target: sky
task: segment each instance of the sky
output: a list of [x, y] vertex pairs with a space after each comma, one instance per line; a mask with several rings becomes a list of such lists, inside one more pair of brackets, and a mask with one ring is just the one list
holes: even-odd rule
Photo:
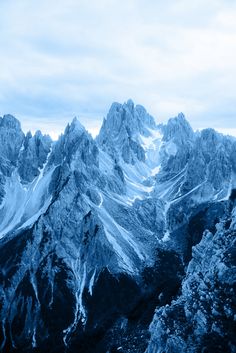
[[0, 0], [0, 116], [10, 113], [20, 119], [24, 131], [40, 129], [54, 138], [63, 131], [67, 123], [77, 116], [87, 129], [94, 135], [98, 132], [103, 119], [106, 115], [112, 102], [117, 101], [122, 103], [131, 98], [137, 104], [142, 104], [157, 122], [165, 122], [180, 112], [184, 113], [194, 129], [212, 127], [220, 131], [236, 135], [236, 0], [230, 0], [89, 0]]

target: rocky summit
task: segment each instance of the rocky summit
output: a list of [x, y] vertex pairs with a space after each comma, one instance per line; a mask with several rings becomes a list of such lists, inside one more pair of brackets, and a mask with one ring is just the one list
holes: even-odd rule
[[113, 103], [97, 137], [93, 139], [76, 117], [56, 142], [40, 132], [23, 134], [19, 121], [9, 114], [0, 118], [0, 352], [47, 353], [196, 353], [236, 352], [236, 139], [219, 133], [210, 128], [195, 133], [182, 113], [163, 124], [158, 124], [145, 108], [130, 101], [124, 104]]

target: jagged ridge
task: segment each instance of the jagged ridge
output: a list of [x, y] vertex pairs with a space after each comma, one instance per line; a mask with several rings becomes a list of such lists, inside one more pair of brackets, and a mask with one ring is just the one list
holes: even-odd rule
[[[182, 113], [163, 126], [157, 124], [142, 106], [135, 106], [131, 100], [123, 105], [114, 102], [95, 142], [76, 119], [66, 127], [65, 132], [55, 143], [40, 133], [24, 135], [17, 120], [11, 116], [4, 116], [0, 121], [0, 139], [4, 147], [0, 149], [0, 229], [2, 238], [0, 242], [1, 260], [1, 348], [3, 352], [14, 348], [19, 351], [43, 351], [48, 347], [57, 352], [71, 351], [92, 352], [144, 352], [148, 342], [148, 327], [155, 307], [162, 307], [176, 297], [184, 274], [184, 267], [192, 257], [192, 246], [201, 242], [203, 231], [208, 228], [213, 232], [216, 223], [228, 213], [225, 207], [235, 184], [235, 139], [221, 135], [210, 128], [195, 134]], [[156, 315], [151, 328], [152, 338], [149, 347], [150, 352], [158, 351], [161, 338], [156, 339]], [[183, 345], [187, 353], [190, 343], [184, 337]], [[180, 344], [176, 337], [171, 349], [177, 349]], [[214, 252], [217, 243], [212, 242], [211, 246]], [[137, 339], [138, 334], [143, 336], [142, 340]], [[165, 325], [160, 334], [165, 333]], [[170, 347], [168, 342], [162, 347]]]

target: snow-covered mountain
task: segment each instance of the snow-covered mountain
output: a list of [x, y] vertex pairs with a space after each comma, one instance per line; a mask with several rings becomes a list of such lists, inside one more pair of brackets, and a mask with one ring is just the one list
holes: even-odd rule
[[[233, 137], [224, 136], [211, 129], [194, 132], [182, 113], [168, 121], [166, 125], [159, 124], [146, 112], [145, 108], [130, 101], [124, 104], [113, 103], [95, 141], [75, 117], [56, 142], [38, 132], [33, 136], [22, 132], [19, 121], [7, 114], [0, 120], [0, 346], [2, 352], [89, 352], [93, 353], [132, 352], [185, 352], [201, 351], [214, 352], [221, 346], [224, 351], [236, 351], [236, 342], [231, 327], [236, 316], [234, 299], [236, 278], [234, 242], [235, 205], [236, 141]], [[213, 310], [215, 303], [221, 306], [221, 296], [230, 304], [220, 330], [215, 322]], [[208, 295], [204, 286], [206, 281], [210, 282], [212, 294]], [[220, 282], [211, 276], [219, 272], [221, 276]], [[216, 343], [213, 350], [210, 341], [214, 335]], [[231, 260], [224, 260], [227, 252]], [[214, 297], [219, 284], [221, 289]]]

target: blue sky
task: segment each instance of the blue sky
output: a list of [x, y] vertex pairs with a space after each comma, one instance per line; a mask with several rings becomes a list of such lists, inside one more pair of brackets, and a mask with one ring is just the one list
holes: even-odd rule
[[211, 127], [236, 135], [236, 1], [232, 0], [125, 0], [42, 0], [38, 1], [26, 0], [0, 0], [0, 115], [11, 113], [21, 120], [23, 129], [34, 131], [39, 128], [55, 137], [74, 116], [78, 116], [87, 129], [95, 134], [113, 101], [123, 102], [130, 98], [142, 105], [160, 122], [164, 121], [182, 111], [195, 129]]

